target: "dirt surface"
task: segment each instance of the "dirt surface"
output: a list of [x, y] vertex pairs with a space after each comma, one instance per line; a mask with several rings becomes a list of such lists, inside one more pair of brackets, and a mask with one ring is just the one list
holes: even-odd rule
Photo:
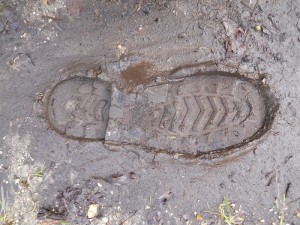
[[[300, 82], [300, 5], [298, 0], [279, 1], [275, 0], [247, 1], [155, 0], [53, 0], [27, 1], [1, 0], [0, 5], [0, 144], [0, 198], [1, 202], [0, 223], [11, 224], [198, 224], [206, 225], [219, 224], [300, 224], [300, 140], [299, 94]], [[122, 95], [114, 95], [119, 92], [127, 99], [139, 100], [150, 86], [155, 94], [151, 101], [158, 103], [168, 96], [177, 99], [172, 91], [181, 89], [156, 89], [154, 83], [175, 84], [183, 78], [189, 83], [184, 93], [190, 95], [196, 87], [214, 89], [213, 83], [194, 75], [207, 70], [238, 74], [234, 81], [215, 77], [216, 85], [248, 81], [247, 93], [232, 92], [234, 96], [251, 103], [241, 108], [258, 109], [259, 115], [253, 122], [253, 129], [247, 130], [249, 125], [239, 123], [243, 138], [228, 143], [235, 151], [217, 158], [182, 158], [178, 155], [144, 148], [143, 144], [152, 147], [157, 143], [141, 143], [144, 139], [136, 139], [139, 134], [135, 131], [125, 136], [126, 142], [113, 147], [101, 139], [107, 138], [106, 121], [110, 132], [116, 132], [135, 121], [143, 121], [133, 126], [152, 129], [151, 122], [139, 117], [153, 103], [133, 108], [132, 120], [111, 127], [109, 118], [120, 116], [118, 109], [106, 119], [105, 103], [124, 100]], [[269, 114], [271, 119], [263, 133], [242, 146], [238, 144], [259, 131], [263, 121]], [[222, 114], [220, 100], [210, 99], [212, 110]], [[52, 111], [57, 109], [63, 116], [57, 121], [55, 116], [49, 116], [49, 105]], [[103, 92], [103, 86], [110, 87], [99, 95], [96, 87], [98, 83]], [[63, 126], [53, 127], [58, 121], [68, 121]], [[186, 117], [185, 126], [191, 126], [191, 117]], [[189, 115], [194, 115], [195, 122], [199, 114], [193, 109]], [[58, 106], [49, 104], [52, 98], [58, 100]], [[225, 134], [219, 133], [213, 137], [221, 140]], [[225, 147], [218, 142], [213, 150]], [[204, 75], [209, 79], [221, 74]], [[178, 118], [184, 113], [184, 106], [183, 111], [177, 110]], [[217, 120], [207, 116], [211, 122], [215, 125]], [[222, 99], [224, 93], [217, 92], [217, 97]], [[232, 222], [225, 221], [229, 216]], [[227, 214], [230, 207], [231, 217]], [[70, 126], [76, 129], [65, 129]], [[155, 111], [149, 110], [149, 115]]]

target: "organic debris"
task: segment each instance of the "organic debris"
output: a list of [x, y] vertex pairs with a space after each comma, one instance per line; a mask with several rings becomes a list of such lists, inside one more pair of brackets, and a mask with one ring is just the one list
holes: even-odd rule
[[242, 224], [242, 222], [245, 220], [242, 218], [232, 214], [232, 211], [231, 211], [234, 206], [226, 197], [224, 197], [223, 202], [223, 203], [219, 205], [219, 210], [221, 218], [227, 225]]
[[87, 214], [87, 217], [90, 219], [96, 217], [98, 215], [98, 211], [99, 205], [97, 204], [91, 204], [89, 207]]
[[230, 58], [232, 56], [233, 50], [233, 46], [232, 41], [228, 40], [225, 42], [226, 56], [225, 54], [226, 58]]
[[223, 22], [222, 22], [226, 32], [226, 37], [227, 35], [228, 39], [225, 43], [226, 55], [225, 53], [226, 58], [228, 58], [232, 56], [232, 53], [238, 53], [242, 54], [243, 53], [239, 51], [242, 49], [243, 44], [241, 38], [244, 34], [246, 32], [233, 21], [231, 20], [223, 20]]

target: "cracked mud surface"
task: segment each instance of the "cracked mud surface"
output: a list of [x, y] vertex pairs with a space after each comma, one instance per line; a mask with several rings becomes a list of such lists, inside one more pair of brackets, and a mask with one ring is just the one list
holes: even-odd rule
[[[300, 64], [300, 10], [298, 1], [250, 1], [205, 1], [155, 0], [91, 1], [74, 0], [22, 1], [0, 1], [0, 137], [0, 182], [1, 201], [6, 200], [1, 209], [15, 224], [76, 224], [212, 224], [225, 223], [217, 213], [225, 195], [235, 206], [234, 215], [243, 218], [243, 224], [280, 224], [280, 215], [285, 224], [299, 224], [300, 194], [299, 113]], [[181, 158], [179, 154], [169, 155], [161, 151], [150, 151], [140, 146], [142, 139], [130, 139], [139, 135], [136, 131], [122, 137], [126, 143], [111, 148], [98, 141], [75, 140], [67, 136], [92, 139], [103, 139], [107, 134], [96, 126], [105, 126], [104, 109], [108, 94], [102, 93], [100, 98], [93, 92], [96, 79], [102, 81], [98, 84], [112, 84], [111, 94], [114, 98], [125, 101], [118, 91], [142, 101], [145, 94], [152, 102], [161, 103], [166, 97], [166, 102], [182, 107], [174, 113], [190, 128], [193, 116], [195, 125], [199, 114], [193, 109], [190, 114], [186, 114], [186, 107], [199, 97], [190, 98], [194, 86], [203, 86], [214, 89], [213, 81], [208, 81], [209, 85], [204, 85], [201, 79], [188, 76], [207, 69], [237, 74], [268, 89], [267, 96], [274, 96], [275, 102], [259, 103], [266, 100], [263, 89], [250, 85], [249, 94], [237, 93], [240, 99], [254, 99], [252, 105], [258, 109], [260, 118], [254, 128], [259, 129], [265, 110], [262, 105], [276, 106], [274, 118], [261, 137], [235, 149], [242, 153], [208, 160]], [[49, 96], [65, 107], [66, 114], [61, 121], [68, 120], [76, 129], [66, 129], [67, 124], [61, 123], [57, 133], [49, 123], [47, 113]], [[147, 131], [151, 123], [139, 117], [147, 107], [130, 108], [133, 112], [131, 120], [121, 122], [119, 126], [108, 123], [107, 129], [113, 132], [134, 123]], [[180, 84], [182, 75], [191, 83], [186, 88], [184, 97], [176, 97], [177, 88], [155, 89], [154, 83]], [[209, 96], [201, 101], [220, 113], [208, 127], [221, 123], [222, 106], [220, 96]], [[73, 90], [74, 98], [63, 88], [51, 95], [54, 86], [81, 76], [85, 85], [75, 84], [68, 88]], [[167, 112], [158, 125], [163, 135], [167, 125], [170, 132]], [[90, 219], [86, 216], [92, 203], [98, 205], [98, 213]], [[257, 131], [253, 129], [242, 136], [246, 138]], [[228, 80], [218, 81], [216, 85], [232, 83]], [[120, 112], [115, 109], [113, 117], [120, 118]], [[171, 129], [180, 134], [179, 124]], [[147, 88], [151, 88], [154, 97], [149, 96]], [[89, 129], [81, 130], [83, 122], [89, 121], [84, 127]], [[101, 106], [89, 112], [95, 104]], [[139, 145], [127, 145], [128, 140]], [[224, 135], [214, 134], [218, 139]], [[156, 146], [151, 142], [150, 147]]]

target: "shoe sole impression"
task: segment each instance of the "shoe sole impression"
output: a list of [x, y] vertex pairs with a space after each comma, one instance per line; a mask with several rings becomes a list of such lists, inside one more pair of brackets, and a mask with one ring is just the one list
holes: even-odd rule
[[106, 145], [137, 145], [158, 152], [164, 152], [170, 154], [178, 154], [188, 158], [199, 157], [205, 158], [222, 156], [261, 137], [269, 128], [274, 118], [274, 100], [269, 90], [262, 84], [244, 77], [222, 72], [216, 72], [208, 74], [196, 73], [190, 76], [168, 82], [140, 87], [133, 93], [126, 93], [99, 79], [76, 77], [63, 81], [55, 86], [49, 97], [47, 111], [50, 124], [57, 132], [67, 137], [80, 140], [103, 140]]
[[111, 84], [98, 79], [94, 79], [83, 77], [75, 77], [73, 78], [67, 79], [60, 82], [53, 88], [49, 96], [47, 107], [47, 115], [50, 126], [52, 128], [60, 134], [68, 138], [80, 140], [87, 140], [91, 141], [104, 140], [106, 132], [107, 123], [108, 121], [111, 98]]

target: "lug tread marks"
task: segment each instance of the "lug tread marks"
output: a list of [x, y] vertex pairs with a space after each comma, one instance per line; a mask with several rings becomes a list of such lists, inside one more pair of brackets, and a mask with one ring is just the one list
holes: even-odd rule
[[275, 101], [268, 89], [254, 81], [227, 73], [217, 73], [210, 75], [195, 74], [176, 81], [153, 85], [136, 91], [136, 93], [125, 93], [115, 88], [111, 92], [111, 85], [98, 79], [84, 78], [77, 77], [62, 81], [53, 88], [48, 98], [47, 111], [48, 120], [52, 128], [66, 137], [81, 140], [104, 140], [106, 144], [132, 144], [157, 151], [163, 151], [168, 153], [195, 156], [219, 154], [230, 149], [235, 149], [248, 143], [258, 138], [267, 131], [274, 118], [274, 114], [276, 106]]
[[165, 129], [170, 130], [172, 126], [172, 122], [174, 118], [176, 113], [175, 108], [173, 105], [168, 105], [164, 107], [164, 109], [159, 126], [161, 129]]
[[61, 82], [56, 85], [49, 96], [48, 103], [48, 117], [51, 127], [58, 132], [70, 138], [76, 139], [99, 140], [104, 139], [109, 115], [111, 91], [110, 90], [110, 84], [97, 79], [75, 77]]
[[173, 100], [174, 104], [168, 104], [161, 110], [162, 118], [159, 124], [159, 128], [175, 132], [201, 133], [205, 133], [219, 129], [224, 129], [224, 128], [238, 125], [246, 121], [252, 112], [252, 107], [248, 101], [237, 102], [237, 99], [225, 97], [221, 97], [206, 95], [190, 95], [192, 96], [178, 97]]
[[201, 96], [195, 96], [195, 99], [200, 111], [193, 125], [192, 130], [195, 131], [202, 129], [200, 128], [202, 127], [198, 127], [202, 124], [202, 121], [201, 121], [203, 117], [203, 115], [205, 111], [205, 107], [202, 102], [201, 100]]
[[[260, 87], [245, 79], [241, 79], [230, 74], [214, 75], [193, 76], [168, 84], [168, 88], [165, 101], [158, 104], [148, 104], [154, 116], [153, 120], [158, 122], [145, 123], [145, 126], [138, 128], [150, 136], [141, 137], [141, 142], [135, 140], [135, 143], [139, 143], [147, 146], [163, 149], [170, 149], [174, 152], [191, 152], [194, 154], [216, 151], [245, 143], [258, 133], [264, 126], [268, 111], [266, 103], [269, 96], [262, 91]], [[153, 127], [147, 127], [147, 124], [157, 124]], [[127, 142], [131, 142], [130, 139], [120, 137]], [[142, 96], [147, 100], [147, 95]]]

